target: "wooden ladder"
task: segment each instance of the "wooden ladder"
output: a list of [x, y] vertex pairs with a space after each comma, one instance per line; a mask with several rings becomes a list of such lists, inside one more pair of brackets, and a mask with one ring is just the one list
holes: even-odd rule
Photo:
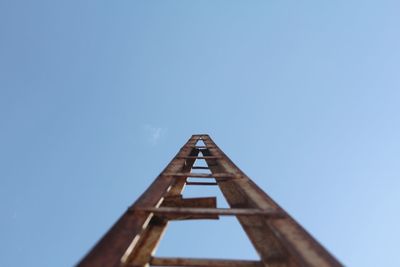
[[[320, 267], [329, 266], [343, 266], [305, 230], [239, 169], [219, 148], [207, 134], [198, 134], [191, 137], [174, 158], [142, 195], [123, 215], [77, 266], [82, 267], [125, 267], [154, 266], [199, 266], [232, 267], [269, 266], [275, 267], [308, 266]], [[176, 258], [153, 257], [155, 250], [170, 220], [218, 219], [220, 216], [235, 216], [243, 228], [261, 258], [257, 261], [247, 260]], [[181, 194], [185, 186], [218, 186], [221, 190], [229, 205], [228, 209], [217, 208], [215, 197], [193, 198], [183, 198]], [[204, 159], [208, 166], [193, 166], [197, 159]], [[204, 178], [204, 182], [191, 182], [187, 178]], [[208, 170], [212, 173], [193, 173], [192, 170]], [[208, 182], [209, 178], [214, 178], [216, 182]], [[195, 145], [201, 140], [205, 145]]]

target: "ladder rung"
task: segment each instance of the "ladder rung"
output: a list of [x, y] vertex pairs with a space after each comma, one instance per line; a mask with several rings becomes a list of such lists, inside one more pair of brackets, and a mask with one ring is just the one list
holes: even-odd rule
[[202, 185], [206, 186], [213, 185], [218, 185], [217, 183], [213, 182], [186, 182], [186, 185]]
[[154, 208], [156, 207], [143, 208], [137, 207], [131, 211], [137, 211], [150, 212], [161, 215], [165, 214], [166, 215], [206, 215], [235, 216], [259, 216], [276, 217], [280, 217], [285, 216], [283, 212], [271, 209], [270, 210], [252, 209], [227, 208], [190, 208], [168, 207], [164, 207]]
[[185, 157], [176, 157], [179, 159], [219, 159], [222, 157], [214, 156], [200, 156], [202, 157], [194, 156], [187, 156]]
[[193, 148], [202, 149], [211, 149], [216, 147], [214, 146], [192, 146]]
[[218, 173], [214, 174], [208, 173], [166, 173], [162, 175], [165, 176], [169, 176], [184, 177], [203, 178], [225, 178], [232, 177], [234, 176], [230, 173]]
[[201, 166], [193, 166], [192, 169], [209, 169], [209, 167]]
[[214, 267], [257, 267], [264, 266], [261, 261], [241, 260], [215, 259], [207, 259], [185, 258], [175, 258], [155, 257], [151, 257], [150, 264], [154, 266], [186, 266], [191, 267], [195, 266]]

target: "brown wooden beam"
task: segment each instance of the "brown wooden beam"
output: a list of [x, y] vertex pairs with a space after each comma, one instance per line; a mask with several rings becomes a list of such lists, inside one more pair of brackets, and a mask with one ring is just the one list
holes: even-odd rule
[[[238, 219], [244, 229], [258, 252], [262, 260], [266, 265], [281, 266], [333, 267], [343, 266], [292, 218], [264, 192], [241, 171], [218, 147], [209, 137], [202, 137], [206, 146], [214, 146], [215, 148], [204, 151], [203, 156], [208, 157], [206, 161], [212, 172], [220, 173], [227, 172], [234, 174], [237, 178], [230, 180], [224, 180], [216, 179], [224, 196], [232, 208], [244, 208], [275, 209], [280, 211], [286, 215], [283, 218], [274, 220], [265, 219], [259, 220], [249, 217], [240, 216]], [[212, 160], [211, 156], [217, 157]]]
[[207, 186], [211, 186], [218, 185], [218, 183], [214, 182], [186, 182], [186, 185], [194, 185]]
[[[180, 196], [176, 197], [169, 197], [165, 198], [162, 204], [161, 208], [168, 207], [193, 208], [216, 208], [217, 204], [216, 197], [191, 198], [183, 198]], [[172, 213], [168, 214], [163, 212], [162, 217], [171, 220], [182, 220], [205, 219], [213, 219], [211, 220], [219, 219], [219, 216], [214, 214], [194, 214]]]
[[165, 173], [164, 176], [184, 177], [203, 178], [227, 178], [232, 177], [234, 176], [230, 173], [213, 173], [215, 174], [209, 173]]
[[226, 208], [192, 208], [170, 207], [161, 207], [157, 208], [151, 207], [137, 207], [131, 211], [138, 212], [153, 213], [157, 215], [173, 215], [171, 214], [180, 215], [208, 215], [231, 216], [258, 216], [272, 218], [281, 218], [284, 214], [282, 212], [270, 209], [269, 210], [253, 209]]
[[202, 267], [258, 267], [265, 266], [259, 261], [243, 260], [211, 259], [207, 259], [185, 258], [175, 258], [157, 257], [153, 257], [149, 263], [153, 266], [178, 266], [197, 267], [201, 266]]
[[193, 166], [192, 169], [201, 169], [208, 170], [209, 169], [208, 165], [207, 167], [203, 166]]
[[[90, 251], [77, 265], [77, 267], [97, 267], [101, 266], [110, 267], [120, 267], [122, 258], [133, 246], [134, 243], [137, 242], [138, 238], [146, 229], [153, 215], [134, 212], [128, 209], [121, 217]], [[186, 160], [182, 159], [187, 156], [197, 156], [198, 150], [192, 148], [197, 139], [192, 137], [181, 149], [176, 156], [150, 186], [130, 208], [133, 209], [137, 206], [155, 206], [159, 205], [162, 198], [168, 191], [175, 182], [175, 177], [166, 177], [162, 175], [165, 172], [176, 172], [189, 171], [193, 165], [194, 159]]]
[[178, 156], [175, 158], [180, 159], [218, 159], [218, 157], [212, 156]]
[[169, 207], [190, 208], [216, 208], [217, 204], [216, 203], [216, 197], [212, 197], [190, 198], [183, 198], [180, 196], [176, 197], [165, 197], [161, 207]]

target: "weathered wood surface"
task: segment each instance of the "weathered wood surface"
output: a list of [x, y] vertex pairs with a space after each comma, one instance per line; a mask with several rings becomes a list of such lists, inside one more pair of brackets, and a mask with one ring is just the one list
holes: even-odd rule
[[[151, 214], [145, 216], [141, 213], [132, 212], [128, 210], [121, 217], [92, 249], [77, 265], [77, 267], [119, 267], [122, 262], [123, 256], [132, 249], [133, 245], [137, 242], [138, 237], [145, 230], [153, 215]], [[163, 173], [170, 172], [170, 173], [190, 171], [192, 166], [188, 166], [188, 160], [180, 159], [187, 156], [196, 156], [198, 152], [193, 147], [196, 142], [196, 138], [191, 138], [181, 149], [177, 155], [135, 203], [130, 208], [144, 206], [146, 207], [159, 205], [164, 195], [170, 190], [172, 185], [175, 181], [175, 178], [170, 176], [164, 176]], [[194, 162], [193, 158], [191, 161]]]
[[[205, 157], [212, 173], [218, 173], [225, 172], [234, 174], [236, 178], [231, 180], [227, 179], [221, 180], [216, 178], [218, 184], [225, 197], [232, 208], [248, 208], [271, 209], [284, 214], [284, 217], [276, 219], [266, 218], [259, 220], [246, 216], [238, 216], [239, 221], [255, 247], [264, 263], [268, 266], [301, 266], [324, 267], [343, 266], [306, 231], [264, 192], [252, 181], [228, 158], [208, 136], [204, 136], [203, 140], [206, 145], [214, 148], [200, 150]], [[216, 157], [214, 160], [212, 156]]]
[[[164, 266], [206, 266], [223, 267], [232, 266], [257, 267], [261, 266], [278, 267], [293, 267], [297, 266], [312, 267], [336, 267], [342, 265], [327, 251], [305, 230], [237, 167], [219, 148], [208, 135], [193, 135], [147, 190], [122, 216], [109, 231], [77, 266], [82, 267], [127, 267]], [[154, 257], [154, 253], [159, 242], [168, 225], [168, 221], [173, 220], [202, 219], [218, 219], [221, 216], [236, 216], [260, 257], [260, 261], [250, 261], [222, 259], [203, 259]], [[192, 198], [182, 198], [181, 194], [186, 185], [218, 185], [230, 206], [228, 209], [217, 208], [216, 197]], [[204, 178], [214, 178], [216, 182], [196, 182], [188, 181], [189, 177]], [[193, 166], [196, 159], [204, 159], [208, 166]], [[191, 169], [209, 169], [212, 173], [191, 173]], [[197, 140], [202, 140], [205, 145], [196, 146]]]
[[260, 261], [240, 260], [216, 259], [206, 259], [184, 258], [175, 258], [155, 257], [151, 259], [151, 266], [176, 266], [199, 267], [260, 267], [264, 266]]

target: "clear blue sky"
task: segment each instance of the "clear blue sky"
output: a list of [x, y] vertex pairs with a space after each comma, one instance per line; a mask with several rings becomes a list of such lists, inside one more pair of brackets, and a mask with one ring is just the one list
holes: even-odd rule
[[[33, 1], [1, 0], [0, 8], [0, 266], [69, 267], [78, 261], [152, 181], [193, 133], [209, 133], [230, 158], [347, 266], [399, 266], [400, 214], [400, 30], [399, 1], [152, 1]], [[252, 258], [256, 255], [233, 220], [224, 219], [222, 229], [216, 221], [172, 223], [157, 255]], [[213, 230], [211, 247], [204, 234], [206, 228]], [[196, 233], [203, 240], [195, 241]], [[193, 191], [186, 195], [201, 195]], [[221, 251], [220, 245], [229, 246]]]

